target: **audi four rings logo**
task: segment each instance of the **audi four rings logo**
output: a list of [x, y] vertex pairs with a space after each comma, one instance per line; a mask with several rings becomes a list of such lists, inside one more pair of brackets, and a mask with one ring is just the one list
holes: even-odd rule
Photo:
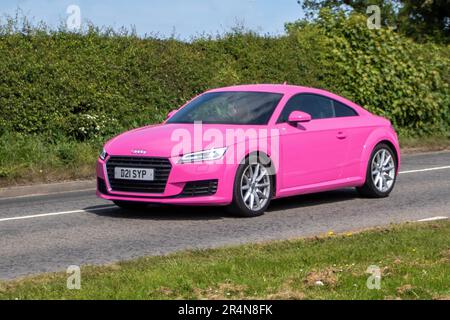
[[146, 154], [147, 152], [146, 150], [138, 149], [133, 149], [132, 152], [134, 154]]

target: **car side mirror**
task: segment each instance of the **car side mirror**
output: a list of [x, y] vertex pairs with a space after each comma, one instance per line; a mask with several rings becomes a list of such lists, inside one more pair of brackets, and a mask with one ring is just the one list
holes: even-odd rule
[[166, 121], [167, 120], [173, 116], [178, 110], [178, 109], [174, 110], [173, 110], [168, 113], [166, 117]]
[[288, 118], [288, 122], [294, 124], [300, 123], [303, 122], [307, 122], [311, 121], [312, 118], [311, 115], [305, 112], [299, 111], [292, 111], [289, 116]]

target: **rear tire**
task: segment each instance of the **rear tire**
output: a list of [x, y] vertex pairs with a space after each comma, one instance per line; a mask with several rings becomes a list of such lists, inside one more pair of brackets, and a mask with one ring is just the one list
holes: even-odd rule
[[148, 206], [147, 205], [146, 203], [127, 201], [113, 201], [114, 204], [123, 209], [128, 210], [135, 210], [144, 209]]
[[391, 147], [384, 143], [380, 143], [373, 150], [367, 166], [365, 185], [356, 188], [359, 194], [365, 197], [374, 198], [381, 198], [389, 196], [395, 185], [397, 174], [397, 159], [394, 151]]
[[237, 170], [233, 188], [233, 199], [231, 204], [228, 208], [228, 211], [233, 214], [243, 217], [255, 217], [263, 214], [269, 205], [273, 194], [273, 176], [271, 173], [270, 166], [263, 164], [263, 162], [259, 160], [255, 161], [250, 161], [248, 157], [247, 160], [239, 166]]

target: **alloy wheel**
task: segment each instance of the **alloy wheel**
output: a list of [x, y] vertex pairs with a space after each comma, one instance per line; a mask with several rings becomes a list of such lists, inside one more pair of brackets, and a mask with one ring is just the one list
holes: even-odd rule
[[247, 208], [253, 211], [256, 211], [265, 206], [269, 200], [271, 188], [270, 182], [270, 178], [268, 170], [262, 164], [257, 163], [255, 164], [249, 164], [244, 171], [242, 175], [240, 184], [241, 194], [242, 199]]
[[391, 189], [393, 185], [395, 177], [395, 164], [393, 156], [389, 150], [384, 148], [377, 151], [372, 160], [371, 169], [371, 175], [373, 183], [377, 190], [381, 192], [386, 192]]

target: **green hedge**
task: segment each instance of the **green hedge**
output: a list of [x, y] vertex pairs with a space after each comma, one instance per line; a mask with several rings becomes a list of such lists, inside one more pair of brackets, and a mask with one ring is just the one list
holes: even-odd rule
[[104, 32], [91, 28], [83, 34], [41, 29], [12, 30], [7, 25], [0, 26], [0, 134], [7, 132], [44, 135], [53, 140], [62, 136], [80, 140], [98, 140], [129, 128], [162, 121], [169, 110], [176, 108], [191, 97], [209, 88], [232, 84], [251, 83], [281, 83], [285, 81], [294, 84], [326, 88], [347, 97], [376, 113], [389, 117], [400, 130], [414, 134], [448, 132], [450, 126], [449, 95], [449, 48], [428, 44], [417, 44], [387, 29], [368, 31], [364, 16], [353, 15], [348, 18], [323, 12], [316, 22], [291, 25], [286, 36], [275, 38], [237, 30], [216, 38], [200, 38], [188, 43], [173, 39], [139, 38], [133, 35]]
[[[322, 85], [355, 101], [376, 114], [388, 117], [398, 129], [408, 134], [428, 134], [448, 131], [450, 124], [450, 47], [444, 47], [431, 44], [418, 44], [388, 29], [371, 30], [366, 27], [366, 16], [352, 15], [348, 18], [342, 14], [334, 15], [324, 9], [315, 25], [297, 28], [298, 32], [314, 29], [319, 34], [314, 40], [322, 42], [321, 52], [324, 56], [322, 63], [325, 75]], [[303, 37], [300, 33], [298, 42], [302, 42]]]

